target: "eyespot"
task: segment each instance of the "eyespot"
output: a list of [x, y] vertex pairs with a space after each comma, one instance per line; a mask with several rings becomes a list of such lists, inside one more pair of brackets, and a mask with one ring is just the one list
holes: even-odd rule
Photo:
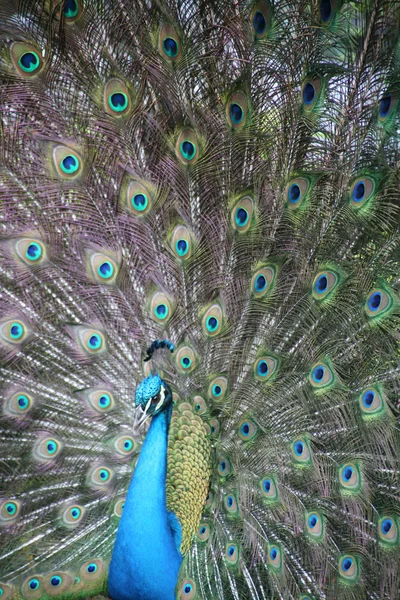
[[11, 58], [15, 68], [20, 76], [27, 78], [36, 76], [42, 69], [44, 63], [43, 62], [40, 51], [34, 45], [23, 42], [12, 42], [10, 49]]
[[336, 12], [336, 4], [337, 4], [336, 0], [320, 0], [320, 11], [321, 23], [325, 26], [329, 26], [333, 22]]
[[275, 280], [275, 274], [276, 276], [275, 268], [271, 266], [266, 266], [254, 272], [252, 277], [250, 287], [251, 291], [256, 298], [260, 298], [270, 293], [273, 288], [273, 284]]
[[34, 404], [33, 398], [25, 392], [17, 392], [10, 397], [7, 402], [5, 407], [5, 411], [7, 415], [13, 416], [17, 416], [21, 417], [29, 412], [32, 408]]
[[34, 266], [44, 264], [47, 260], [47, 254], [45, 245], [41, 241], [37, 239], [24, 238], [16, 241], [15, 244], [15, 248], [18, 258], [25, 264], [29, 266]]
[[279, 494], [275, 476], [272, 474], [266, 474], [260, 481], [260, 486], [262, 494], [263, 499], [268, 502], [276, 502], [279, 498]]
[[203, 331], [208, 337], [212, 337], [216, 336], [221, 333], [223, 322], [223, 315], [221, 307], [219, 304], [212, 304], [206, 311], [203, 316], [202, 321], [202, 327]]
[[279, 364], [278, 359], [274, 357], [270, 356], [262, 356], [255, 361], [254, 366], [254, 375], [257, 380], [264, 382], [268, 381], [277, 371]]
[[78, 338], [81, 345], [84, 351], [90, 355], [100, 354], [106, 350], [106, 343], [104, 335], [99, 331], [95, 329], [91, 329], [84, 327], [78, 327]]
[[67, 147], [68, 146], [58, 145], [53, 148], [52, 156], [54, 165], [59, 176], [65, 179], [74, 179], [82, 174], [83, 167], [83, 163], [78, 153]]
[[359, 398], [359, 402], [363, 417], [366, 418], [369, 416], [372, 417], [376, 417], [381, 415], [385, 409], [385, 403], [382, 395], [378, 389], [373, 387], [363, 390]]
[[122, 498], [115, 503], [113, 513], [116, 516], [120, 518], [122, 515], [123, 510], [125, 505], [126, 499], [127, 498]]
[[80, 505], [72, 505], [65, 508], [62, 514], [62, 518], [63, 522], [67, 527], [72, 528], [76, 527], [80, 523], [81, 523], [86, 511], [85, 508]]
[[194, 581], [190, 579], [185, 579], [181, 585], [180, 587], [179, 594], [179, 600], [192, 600], [196, 595], [196, 585]]
[[382, 316], [390, 310], [393, 305], [393, 299], [387, 292], [380, 288], [376, 288], [371, 292], [367, 298], [365, 305], [365, 311], [368, 317], [373, 318], [377, 318], [378, 316]]
[[192, 401], [193, 407], [196, 413], [200, 415], [204, 414], [205, 413], [207, 409], [207, 405], [204, 399], [200, 396], [195, 396]]
[[64, 17], [67, 23], [72, 23], [76, 21], [81, 15], [83, 10], [83, 5], [82, 0], [65, 0], [63, 10]]
[[226, 393], [227, 389], [227, 379], [221, 376], [212, 380], [209, 386], [208, 391], [208, 396], [213, 400], [218, 401], [222, 401]]
[[102, 414], [111, 411], [115, 406], [114, 398], [110, 391], [102, 390], [95, 390], [88, 393], [87, 397], [89, 401], [91, 407], [97, 412]]
[[191, 256], [193, 248], [193, 243], [188, 229], [183, 225], [177, 225], [173, 231], [170, 244], [173, 252], [176, 258], [181, 261], [187, 260]]
[[225, 555], [225, 560], [228, 566], [236, 566], [239, 561], [239, 546], [235, 543], [232, 542], [228, 542], [226, 546]]
[[189, 374], [195, 369], [196, 365], [196, 358], [193, 350], [188, 346], [182, 346], [178, 351], [175, 356], [176, 365], [179, 371], [184, 374]]
[[210, 536], [210, 527], [207, 523], [201, 522], [198, 528], [197, 533], [197, 537], [199, 541], [204, 542], [208, 540]]
[[370, 177], [364, 176], [356, 179], [352, 184], [350, 190], [350, 194], [349, 198], [351, 207], [357, 210], [364, 206], [373, 198], [375, 191], [376, 184], [374, 180]]
[[358, 562], [355, 556], [348, 554], [346, 554], [339, 559], [339, 570], [340, 576], [348, 581], [353, 581], [353, 582], [357, 580], [359, 576], [359, 571]]
[[29, 599], [33, 599], [40, 598], [43, 593], [43, 578], [39, 575], [32, 575], [27, 579], [25, 580], [22, 586], [22, 593], [25, 597]]
[[130, 456], [137, 450], [137, 445], [135, 439], [131, 436], [127, 435], [123, 435], [116, 438], [114, 442], [114, 447], [116, 451], [120, 454], [124, 456]]
[[104, 576], [105, 572], [105, 567], [104, 562], [100, 559], [93, 559], [87, 561], [81, 565], [79, 573], [81, 578], [85, 581], [94, 581], [98, 580]]
[[302, 86], [301, 94], [303, 107], [307, 112], [312, 110], [316, 105], [321, 95], [321, 91], [322, 83], [319, 78], [310, 78], [305, 80]]
[[16, 597], [17, 595], [14, 586], [8, 585], [4, 583], [0, 582], [0, 594], [1, 600], [11, 600], [11, 599]]
[[292, 456], [295, 462], [299, 464], [308, 465], [312, 463], [312, 459], [311, 452], [309, 446], [308, 440], [304, 437], [299, 437], [294, 440], [291, 444], [291, 450]]
[[293, 210], [297, 210], [304, 202], [308, 198], [311, 187], [310, 183], [307, 179], [300, 177], [292, 180], [286, 185], [285, 192], [285, 198], [286, 198], [288, 207]]
[[159, 50], [164, 59], [170, 62], [176, 62], [181, 56], [181, 47], [179, 38], [177, 33], [175, 29], [172, 25], [166, 24], [160, 29], [158, 44]]
[[311, 384], [314, 388], [319, 389], [326, 388], [334, 383], [335, 379], [333, 371], [326, 363], [320, 362], [313, 366], [309, 375], [309, 380]]
[[306, 531], [308, 535], [312, 540], [317, 541], [321, 541], [324, 536], [324, 523], [323, 516], [319, 513], [314, 511], [312, 512], [307, 512], [305, 516], [306, 524]]
[[161, 324], [167, 323], [172, 316], [173, 306], [170, 300], [164, 293], [160, 292], [156, 292], [152, 297], [150, 305], [151, 317], [157, 322]]
[[254, 440], [258, 432], [258, 426], [250, 419], [245, 419], [240, 422], [239, 427], [239, 436], [241, 440], [246, 442], [249, 441]]
[[343, 492], [348, 493], [356, 493], [360, 491], [362, 485], [361, 474], [358, 465], [354, 463], [347, 463], [339, 468], [339, 481], [341, 485]]
[[39, 440], [34, 449], [34, 455], [38, 460], [43, 461], [53, 461], [60, 453], [62, 449], [63, 445], [59, 440], [54, 437], [46, 437], [46, 438]]
[[398, 92], [388, 92], [379, 100], [378, 115], [378, 121], [382, 124], [388, 124], [396, 114], [398, 108], [399, 98]]
[[252, 198], [248, 196], [245, 196], [236, 203], [231, 212], [231, 223], [233, 228], [241, 233], [247, 232], [250, 227], [252, 222], [254, 210], [254, 206]]
[[0, 525], [7, 524], [15, 521], [19, 517], [21, 509], [21, 503], [16, 500], [4, 500], [0, 505]]
[[145, 215], [150, 211], [152, 204], [152, 195], [148, 187], [136, 180], [131, 180], [127, 188], [126, 198], [127, 202], [127, 207], [130, 213], [131, 213], [137, 217], [141, 217]]
[[88, 273], [91, 278], [95, 281], [102, 284], [114, 284], [118, 273], [118, 267], [116, 262], [110, 257], [101, 253], [94, 252], [89, 254]]
[[267, 35], [270, 29], [272, 21], [272, 11], [269, 3], [264, 0], [260, 0], [254, 7], [251, 13], [251, 23], [255, 37], [255, 38], [259, 40], [264, 39]]
[[225, 495], [224, 500], [224, 506], [227, 512], [232, 516], [239, 513], [239, 511], [237, 499], [235, 495], [231, 493]]
[[45, 593], [51, 596], [56, 596], [66, 592], [72, 583], [72, 578], [68, 573], [64, 573], [59, 571], [57, 571], [47, 575], [43, 578], [43, 586]]
[[89, 483], [92, 487], [100, 489], [104, 487], [109, 485], [112, 481], [114, 477], [114, 473], [112, 469], [104, 466], [100, 466], [91, 470], [89, 473]]
[[230, 97], [226, 106], [226, 117], [228, 122], [231, 127], [238, 130], [242, 128], [246, 124], [248, 108], [247, 109], [248, 104], [246, 96], [241, 92], [236, 92]]
[[131, 100], [129, 92], [125, 83], [118, 79], [111, 79], [106, 85], [104, 91], [104, 107], [107, 113], [114, 117], [124, 117], [130, 112], [131, 106]]
[[334, 272], [329, 270], [325, 270], [317, 273], [314, 279], [312, 286], [312, 294], [314, 299], [318, 301], [323, 300], [333, 292], [337, 285], [339, 281], [337, 274]]
[[212, 490], [209, 490], [209, 491], [206, 498], [205, 505], [206, 508], [210, 508], [212, 505], [214, 498], [214, 494]]
[[196, 135], [194, 131], [188, 128], [184, 128], [180, 133], [177, 139], [175, 150], [177, 158], [186, 165], [193, 164], [198, 160], [199, 154], [198, 140]]
[[211, 434], [212, 436], [216, 436], [219, 434], [220, 430], [220, 424], [218, 420], [219, 419], [214, 418], [209, 421], [209, 422]]
[[227, 457], [223, 457], [218, 464], [218, 472], [222, 477], [226, 477], [231, 474], [232, 470], [231, 462], [230, 461]]
[[399, 540], [399, 533], [398, 526], [395, 519], [388, 516], [384, 516], [379, 519], [378, 526], [378, 536], [380, 541], [385, 544], [392, 545], [397, 544]]
[[281, 570], [282, 566], [282, 555], [281, 550], [279, 546], [274, 544], [268, 544], [268, 556], [267, 560], [268, 566], [275, 570]]
[[5, 342], [13, 345], [22, 343], [28, 336], [29, 330], [25, 324], [20, 320], [15, 319], [11, 319], [4, 322], [0, 323], [0, 335], [1, 339]]

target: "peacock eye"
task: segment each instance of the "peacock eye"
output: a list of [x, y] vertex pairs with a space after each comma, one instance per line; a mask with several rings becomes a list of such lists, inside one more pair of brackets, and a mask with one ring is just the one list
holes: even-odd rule
[[154, 405], [158, 404], [158, 403], [160, 399], [160, 394], [155, 395], [157, 396], [152, 397], [151, 404]]

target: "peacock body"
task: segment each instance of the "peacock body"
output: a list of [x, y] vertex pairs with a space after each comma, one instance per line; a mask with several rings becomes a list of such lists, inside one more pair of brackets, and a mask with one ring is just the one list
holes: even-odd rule
[[0, 347], [2, 398], [0, 425], [0, 595], [3, 600], [98, 597], [116, 600], [295, 600], [398, 600], [400, 592], [399, 380], [400, 264], [399, 197], [400, 7], [395, 0], [281, 0], [275, 3], [219, 0], [11, 0], [0, 3]]

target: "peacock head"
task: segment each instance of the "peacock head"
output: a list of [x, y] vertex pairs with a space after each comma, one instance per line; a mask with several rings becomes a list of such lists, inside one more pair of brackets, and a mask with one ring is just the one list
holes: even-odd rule
[[146, 378], [137, 386], [135, 397], [135, 404], [137, 409], [135, 421], [135, 426], [138, 427], [150, 417], [155, 415], [164, 410], [172, 401], [172, 393], [170, 387], [161, 379], [159, 375], [151, 375]]

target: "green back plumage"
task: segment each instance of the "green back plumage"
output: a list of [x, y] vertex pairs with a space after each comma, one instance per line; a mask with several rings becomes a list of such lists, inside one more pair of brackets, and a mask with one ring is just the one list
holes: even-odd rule
[[361, 2], [284, 0], [280, 2], [176, 1], [39, 1], [3, 3], [0, 9], [0, 232], [0, 336], [2, 399], [0, 430], [0, 588], [3, 598], [85, 597], [107, 593], [107, 570], [124, 499], [146, 431], [134, 431], [134, 390], [150, 369], [143, 356], [152, 340], [169, 338], [176, 346], [175, 354], [160, 353], [151, 361], [176, 394], [169, 448], [167, 500], [184, 522], [184, 559], [176, 589], [177, 599], [397, 599], [399, 586], [399, 305], [399, 6], [393, 0], [370, 0]]

